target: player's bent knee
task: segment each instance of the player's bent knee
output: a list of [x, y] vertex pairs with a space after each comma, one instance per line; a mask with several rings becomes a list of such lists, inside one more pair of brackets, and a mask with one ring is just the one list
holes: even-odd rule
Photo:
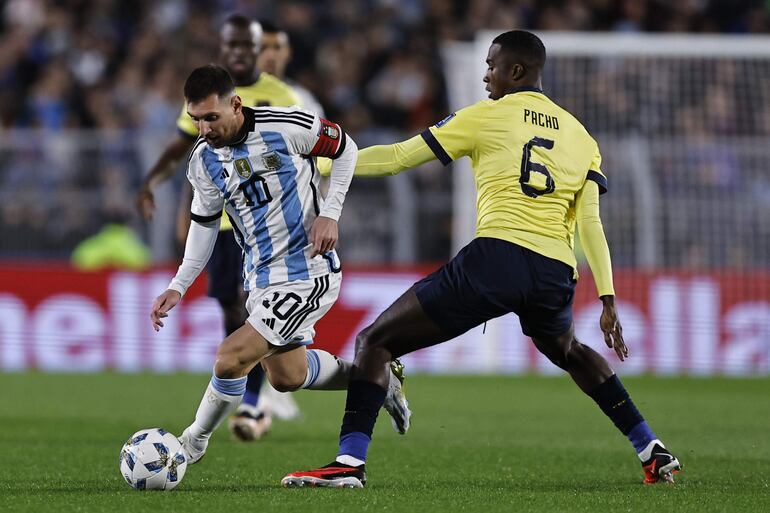
[[233, 343], [223, 343], [218, 350], [214, 370], [216, 375], [221, 378], [228, 379], [232, 379], [243, 376], [253, 362], [248, 360], [245, 348]]
[[537, 339], [533, 338], [533, 342], [539, 351], [550, 360], [553, 364], [562, 369], [566, 369], [569, 361], [570, 353], [573, 349], [574, 345], [577, 341], [572, 336], [564, 338], [546, 339]]
[[292, 392], [301, 388], [304, 383], [307, 376], [307, 367], [293, 366], [283, 366], [279, 368], [268, 368], [267, 375], [267, 379], [272, 387], [279, 392]]
[[293, 392], [299, 390], [304, 382], [304, 379], [300, 380], [296, 379], [291, 379], [290, 377], [282, 376], [278, 378], [269, 379], [270, 384], [276, 391], [281, 392]]
[[218, 356], [215, 363], [214, 370], [214, 374], [218, 377], [224, 379], [234, 379], [242, 376], [244, 368], [239, 364], [238, 360], [229, 356]]

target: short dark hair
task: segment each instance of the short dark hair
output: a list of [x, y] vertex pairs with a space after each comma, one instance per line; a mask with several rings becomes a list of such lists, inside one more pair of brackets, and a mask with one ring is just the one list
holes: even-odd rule
[[238, 28], [245, 29], [249, 29], [252, 24], [256, 21], [247, 16], [240, 14], [235, 13], [228, 16], [224, 21], [222, 25], [231, 25]]
[[521, 30], [513, 30], [501, 34], [494, 38], [491, 44], [499, 44], [503, 52], [509, 55], [514, 55], [524, 61], [523, 64], [542, 70], [545, 64], [546, 58], [546, 51], [541, 39], [531, 32]]
[[195, 68], [188, 77], [184, 86], [184, 93], [186, 101], [189, 103], [200, 101], [214, 94], [221, 98], [234, 92], [235, 86], [233, 80], [228, 72], [223, 68], [213, 64]]
[[262, 27], [263, 33], [274, 34], [280, 33], [285, 31], [278, 26], [278, 25], [270, 20], [264, 19], [260, 19], [259, 22]]

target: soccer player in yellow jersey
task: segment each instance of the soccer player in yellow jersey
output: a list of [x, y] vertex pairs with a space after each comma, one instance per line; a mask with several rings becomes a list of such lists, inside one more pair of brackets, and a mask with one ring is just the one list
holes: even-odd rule
[[362, 487], [365, 481], [364, 464], [376, 417], [386, 395], [388, 362], [405, 354], [449, 340], [493, 318], [512, 312], [518, 314], [523, 332], [531, 337], [537, 349], [570, 375], [633, 444], [642, 463], [646, 483], [674, 480], [672, 474], [681, 469], [678, 461], [655, 436], [604, 357], [575, 338], [571, 309], [576, 281], [576, 263], [572, 247], [577, 226], [603, 305], [600, 323], [607, 346], [613, 348], [622, 362], [628, 355], [615, 305], [610, 256], [599, 215], [599, 195], [608, 190], [597, 143], [574, 117], [549, 99], [541, 90], [541, 74], [545, 61], [545, 47], [533, 33], [515, 30], [496, 36], [489, 50], [484, 80], [490, 98], [454, 113], [420, 135], [400, 144], [370, 147], [360, 152], [355, 175], [380, 176], [394, 174], [437, 158], [445, 165], [462, 156], [471, 157], [477, 192], [477, 236], [447, 264], [412, 287], [357, 336], [354, 372], [350, 379], [337, 459], [321, 469], [288, 474], [281, 482], [285, 486]]
[[[300, 99], [290, 86], [270, 74], [260, 72], [257, 62], [262, 34], [261, 24], [241, 15], [232, 15], [226, 19], [219, 33], [220, 60], [235, 82], [236, 92], [246, 107], [270, 105], [284, 107], [299, 105]], [[242, 275], [242, 251], [235, 239], [229, 219], [225, 215], [221, 221], [219, 235], [207, 268], [209, 276], [208, 295], [217, 300], [223, 312], [225, 329], [228, 335], [242, 326], [248, 316], [246, 309]], [[165, 149], [144, 180], [137, 198], [137, 203], [141, 214], [147, 221], [151, 218], [155, 207], [153, 191], [156, 186], [170, 178], [177, 168], [177, 164], [190, 150], [198, 137], [198, 130], [183, 104], [177, 123], [178, 135]], [[236, 415], [230, 419], [229, 427], [238, 440], [249, 441], [260, 438], [271, 426], [271, 413], [265, 409], [257, 409], [261, 386], [264, 381], [264, 371], [258, 364], [249, 375], [246, 395]], [[286, 411], [296, 410], [296, 405], [289, 395], [270, 394], [273, 406], [283, 406]]]

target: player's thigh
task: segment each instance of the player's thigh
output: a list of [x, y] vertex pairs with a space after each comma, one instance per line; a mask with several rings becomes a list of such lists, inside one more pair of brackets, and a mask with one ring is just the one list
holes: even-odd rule
[[374, 323], [362, 331], [357, 338], [356, 345], [356, 352], [384, 349], [388, 352], [391, 358], [396, 358], [414, 351], [440, 343], [453, 338], [452, 334], [445, 331], [425, 312], [416, 293], [415, 284], [378, 316]]
[[223, 378], [232, 377], [239, 377], [250, 370], [254, 365], [274, 350], [263, 336], [249, 324], [245, 324], [226, 338], [219, 346], [215, 366], [216, 375]]
[[274, 388], [284, 391], [289, 390], [293, 390], [301, 386], [307, 375], [307, 351], [305, 346], [287, 346], [280, 348], [265, 358], [262, 363], [269, 381]]
[[550, 347], [556, 344], [564, 345], [570, 343], [572, 336], [568, 336], [573, 326], [573, 303], [576, 285], [574, 277], [574, 270], [567, 264], [531, 252], [528, 257], [531, 272], [536, 282], [536, 286], [528, 296], [526, 306], [518, 312], [520, 323], [524, 334], [540, 341], [548, 341]]
[[[364, 342], [368, 338], [383, 342], [395, 357], [454, 338], [489, 320], [514, 310], [506, 305], [504, 300], [496, 300], [497, 288], [501, 288], [504, 295], [510, 294], [510, 287], [499, 276], [506, 271], [502, 265], [511, 261], [505, 254], [499, 255], [501, 247], [510, 243], [489, 239], [476, 239], [460, 251], [451, 261], [416, 283], [378, 318], [373, 325], [364, 332]], [[500, 265], [490, 262], [493, 256], [500, 260]]]

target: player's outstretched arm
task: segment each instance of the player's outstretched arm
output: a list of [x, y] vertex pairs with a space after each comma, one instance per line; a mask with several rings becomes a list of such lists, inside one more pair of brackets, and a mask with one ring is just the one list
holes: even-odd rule
[[220, 217], [215, 215], [215, 220], [203, 223], [195, 221], [191, 223], [187, 238], [183, 260], [175, 276], [170, 283], [166, 291], [156, 298], [152, 306], [151, 317], [153, 327], [157, 332], [163, 325], [161, 319], [168, 316], [168, 312], [179, 302], [189, 287], [203, 270], [213, 251], [219, 229]]
[[154, 195], [154, 189], [173, 175], [177, 163], [187, 154], [194, 143], [195, 139], [179, 134], [172, 142], [168, 144], [160, 156], [147, 175], [143, 180], [136, 198], [136, 204], [139, 212], [143, 219], [148, 220], [152, 218], [155, 208]]
[[577, 224], [585, 254], [593, 274], [598, 293], [603, 303], [603, 309], [600, 320], [600, 326], [604, 334], [605, 342], [609, 348], [613, 348], [622, 362], [628, 355], [628, 350], [623, 339], [621, 326], [615, 305], [615, 295], [613, 283], [610, 252], [606, 239], [600, 217], [599, 202], [599, 187], [597, 183], [587, 179], [582, 189], [578, 194], [576, 201]]
[[[413, 168], [437, 158], [420, 135], [392, 145], [375, 145], [359, 151], [358, 158], [355, 168], [355, 177], [378, 177], [395, 175], [405, 170]], [[323, 176], [328, 176], [331, 170], [331, 166], [323, 162], [319, 162], [319, 170]]]

